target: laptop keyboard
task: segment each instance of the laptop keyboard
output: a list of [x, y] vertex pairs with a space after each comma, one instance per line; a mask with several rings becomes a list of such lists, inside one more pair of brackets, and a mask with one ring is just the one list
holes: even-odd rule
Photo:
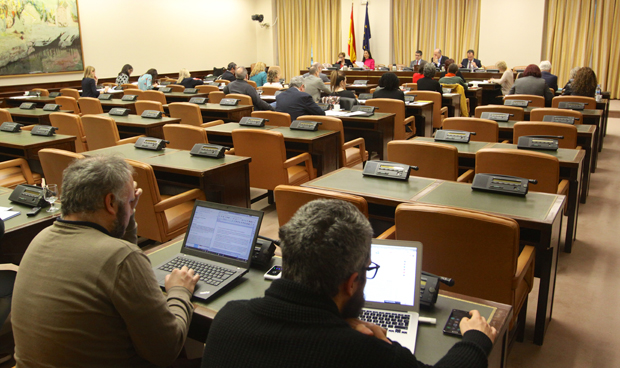
[[236, 273], [236, 271], [205, 263], [188, 259], [183, 257], [176, 257], [176, 258], [159, 267], [160, 270], [171, 272], [174, 268], [182, 268], [184, 265], [193, 270], [200, 275], [200, 280], [210, 285], [217, 286], [224, 281]]
[[387, 329], [389, 331], [398, 333], [407, 334], [410, 318], [409, 314], [383, 311], [367, 310], [362, 310], [360, 317], [361, 320], [375, 324]]

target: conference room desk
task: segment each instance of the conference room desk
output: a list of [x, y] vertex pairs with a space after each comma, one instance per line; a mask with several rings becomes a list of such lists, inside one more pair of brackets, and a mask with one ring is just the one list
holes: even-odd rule
[[483, 89], [480, 87], [470, 87], [466, 92], [466, 98], [469, 98], [470, 102], [470, 111], [474, 111], [475, 113], [475, 108], [478, 106], [482, 106], [483, 104]]
[[381, 160], [387, 157], [387, 144], [394, 139], [394, 120], [395, 114], [389, 113], [376, 112], [371, 116], [367, 117], [359, 116], [346, 116], [347, 111], [338, 112], [328, 111], [326, 115], [335, 117], [341, 119], [344, 129], [345, 141], [349, 141], [360, 137], [364, 139], [367, 152], [377, 152]]
[[42, 107], [46, 104], [55, 103], [55, 97], [43, 96], [38, 97], [28, 95], [30, 96], [15, 96], [5, 99], [7, 106], [12, 107], [16, 107], [20, 106], [24, 102], [32, 102], [36, 103], [37, 107]]
[[[436, 325], [424, 324], [419, 324], [415, 353], [416, 358], [427, 364], [435, 364], [455, 343], [459, 342], [461, 338], [444, 335], [442, 331], [452, 309], [470, 310], [475, 309], [481, 313], [498, 332], [492, 351], [489, 357], [489, 367], [506, 367], [508, 328], [513, 312], [511, 306], [455, 293], [440, 289], [440, 294], [434, 308], [430, 310], [421, 310], [419, 315], [438, 319]], [[188, 336], [201, 342], [205, 342], [211, 323], [219, 311], [230, 301], [264, 297], [264, 291], [271, 285], [271, 281], [264, 280], [263, 274], [267, 269], [257, 269], [251, 268], [247, 274], [234, 283], [232, 287], [206, 302], [197, 300], [193, 300], [195, 307]], [[146, 252], [153, 266], [163, 262], [180, 252], [182, 242], [173, 240], [161, 246]], [[281, 264], [281, 257], [274, 257], [269, 267], [276, 264]], [[299, 341], [302, 345], [305, 341]]]
[[[201, 111], [204, 123], [205, 122], [222, 119], [226, 122], [236, 122], [240, 121], [242, 117], [250, 116], [253, 109], [253, 105], [248, 105], [226, 106], [212, 103], [198, 104]], [[162, 106], [168, 115], [169, 113], [168, 104]]]
[[233, 147], [232, 135], [232, 131], [238, 129], [259, 129], [282, 133], [284, 138], [286, 150], [295, 155], [305, 152], [309, 153], [312, 157], [313, 165], [319, 176], [337, 169], [340, 167], [340, 150], [341, 146], [339, 132], [330, 130], [306, 131], [292, 130], [287, 127], [268, 126], [262, 127], [251, 127], [241, 126], [237, 123], [228, 123], [206, 128], [208, 139], [210, 143], [218, 144], [230, 147]]
[[[433, 132], [433, 115], [434, 103], [431, 101], [425, 100], [422, 100], [411, 103], [406, 103], [406, 116], [412, 116], [412, 115], [416, 117], [416, 135], [427, 137], [431, 137]], [[418, 117], [422, 117], [424, 119], [418, 119]]]
[[[501, 89], [501, 85], [496, 83], [486, 82], [482, 82], [480, 83], [473, 83], [474, 87], [478, 87], [482, 90], [480, 95], [481, 99], [478, 102], [478, 106], [493, 104], [503, 104], [503, 100], [503, 95]], [[498, 100], [497, 97], [502, 98], [502, 99]], [[498, 79], [502, 77], [500, 76]]]
[[139, 115], [130, 114], [126, 116], [114, 116], [107, 113], [97, 115], [111, 118], [115, 120], [121, 138], [125, 138], [140, 135], [145, 135], [149, 137], [161, 138], [164, 139], [163, 126], [167, 124], [178, 124], [182, 120], [179, 118], [174, 118], [164, 117], [157, 119], [143, 118]]
[[35, 124], [46, 125], [50, 125], [49, 114], [56, 112], [73, 113], [72, 110], [45, 111], [41, 108], [29, 109], [21, 109], [17, 107], [5, 109], [12, 115], [13, 121], [21, 123], [25, 125], [31, 125]]
[[207, 97], [209, 94], [205, 92], [201, 93], [195, 93], [173, 92], [167, 92], [169, 93], [164, 93], [167, 103], [178, 102], [188, 102], [191, 98], [198, 97]]
[[356, 95], [358, 95], [362, 93], [370, 93], [370, 90], [378, 87], [378, 84], [373, 84], [369, 83], [365, 85], [347, 84], [346, 89], [354, 91]]
[[165, 148], [160, 151], [145, 150], [135, 148], [133, 144], [127, 144], [84, 152], [84, 156], [103, 155], [118, 155], [123, 158], [130, 159], [148, 164], [152, 166], [159, 184], [161, 194], [175, 194], [185, 191], [189, 188], [200, 188], [205, 194], [206, 200], [209, 201], [250, 208], [249, 164], [251, 159], [247, 157], [228, 155], [220, 159], [191, 156], [188, 151]]
[[14, 133], [0, 131], [0, 161], [4, 161], [16, 158], [23, 158], [27, 160], [31, 171], [38, 173], [43, 174], [38, 155], [38, 151], [45, 148], [55, 148], [75, 152], [75, 136], [56, 134], [50, 137], [33, 135], [28, 131], [22, 131]]
[[[43, 229], [51, 225], [60, 214], [60, 210], [52, 213], [46, 212], [49, 207], [44, 208], [36, 215], [32, 217], [27, 217], [26, 213], [30, 211], [31, 207], [9, 201], [9, 197], [13, 190], [9, 188], [0, 187], [0, 207], [13, 207], [12, 211], [20, 211], [21, 214], [4, 222], [5, 229], [5, 233], [0, 244], [0, 263], [11, 263], [19, 265], [26, 250], [33, 238]], [[60, 208], [60, 203], [56, 202], [55, 207]]]
[[[368, 80], [368, 83], [377, 84], [382, 75], [388, 72], [396, 74], [401, 84], [411, 82], [414, 72], [410, 71], [396, 70], [397, 71], [387, 70], [389, 71], [367, 70], [356, 71], [350, 70], [344, 71], [348, 81], [352, 82], [356, 80]], [[462, 73], [467, 82], [477, 80], [488, 80], [491, 78], [501, 79], [502, 73], [473, 72], [475, 73]], [[325, 69], [321, 72], [329, 76], [333, 71]], [[441, 73], [437, 72], [434, 78], [438, 80], [441, 76]], [[306, 70], [300, 70], [300, 76], [308, 72], [307, 68]]]
[[444, 93], [442, 96], [442, 106], [448, 106], [448, 112], [449, 117], [461, 117], [460, 97], [461, 95], [457, 93]]
[[511, 218], [517, 221], [520, 227], [520, 240], [522, 245], [532, 245], [536, 247], [535, 274], [540, 280], [537, 304], [534, 343], [542, 346], [546, 329], [551, 319], [557, 269], [558, 252], [562, 218], [565, 196], [530, 191], [525, 197], [512, 196], [486, 192], [473, 191], [470, 184], [445, 181], [411, 176], [408, 181], [394, 180], [363, 176], [360, 170], [343, 168], [303, 184], [301, 186], [334, 191], [361, 196], [368, 201], [370, 217], [383, 219], [389, 216], [393, 219], [395, 207], [402, 203], [423, 203], [447, 206], [492, 213]]
[[109, 100], [100, 100], [102, 107], [104, 112], [108, 113], [111, 109], [116, 108], [125, 108], [129, 109], [131, 114], [136, 114], [135, 103], [137, 101], [124, 101], [121, 99], [111, 99]]

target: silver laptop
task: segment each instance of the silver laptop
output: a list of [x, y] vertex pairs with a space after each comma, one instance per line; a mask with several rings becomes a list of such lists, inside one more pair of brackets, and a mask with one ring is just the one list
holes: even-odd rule
[[419, 315], [420, 287], [422, 256], [422, 243], [413, 241], [402, 241], [373, 239], [371, 247], [371, 260], [380, 266], [374, 279], [367, 279], [364, 291], [366, 300], [361, 319], [380, 325], [388, 330], [387, 337], [410, 349], [414, 354], [416, 341]]
[[175, 268], [180, 268], [184, 265], [195, 270], [201, 277], [195, 288], [194, 297], [204, 300], [208, 299], [248, 272], [250, 265], [252, 253], [255, 245], [262, 220], [263, 212], [244, 208], [197, 200], [187, 230], [180, 253], [153, 268], [160, 286], [164, 287], [165, 277]]

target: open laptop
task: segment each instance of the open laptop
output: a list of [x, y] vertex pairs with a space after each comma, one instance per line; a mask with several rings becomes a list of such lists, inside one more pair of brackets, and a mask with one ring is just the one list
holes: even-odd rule
[[366, 303], [362, 313], [361, 319], [381, 326], [388, 330], [387, 337], [410, 349], [414, 354], [418, 327], [422, 254], [422, 246], [421, 242], [372, 239], [371, 260], [380, 266], [374, 279], [367, 279], [364, 291]]
[[197, 200], [187, 230], [180, 253], [153, 268], [160, 286], [164, 287], [165, 277], [175, 268], [181, 268], [184, 264], [195, 270], [201, 277], [195, 288], [194, 297], [205, 300], [213, 296], [237, 279], [248, 272], [254, 247], [263, 217], [263, 212], [244, 208]]

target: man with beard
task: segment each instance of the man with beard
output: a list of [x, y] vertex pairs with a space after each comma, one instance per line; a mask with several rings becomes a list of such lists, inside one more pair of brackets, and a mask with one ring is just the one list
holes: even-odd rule
[[136, 228], [133, 214], [142, 190], [136, 189], [131, 167], [119, 157], [98, 156], [75, 161], [63, 172], [62, 195], [62, 218], [38, 234], [30, 244], [21, 262], [14, 289], [12, 321], [15, 340], [15, 358], [19, 367], [137, 367], [168, 366], [175, 360], [184, 344], [193, 310], [190, 300], [198, 275], [186, 268], [174, 270], [165, 283], [167, 297], [161, 292], [149, 261], [137, 245]]
[[[337, 200], [316, 200], [301, 207], [291, 220], [279, 230], [282, 249], [283, 278], [272, 282], [263, 298], [228, 302], [217, 314], [210, 328], [201, 367], [297, 367], [426, 367], [406, 348], [386, 337], [386, 331], [377, 325], [360, 321], [357, 317], [364, 303], [364, 287], [371, 262], [370, 253], [372, 229], [367, 219], [352, 204]], [[477, 311], [471, 311], [472, 318], [463, 318], [460, 327], [464, 336], [436, 365], [443, 367], [486, 367], [488, 354], [496, 335], [495, 329], [489, 326]]]

